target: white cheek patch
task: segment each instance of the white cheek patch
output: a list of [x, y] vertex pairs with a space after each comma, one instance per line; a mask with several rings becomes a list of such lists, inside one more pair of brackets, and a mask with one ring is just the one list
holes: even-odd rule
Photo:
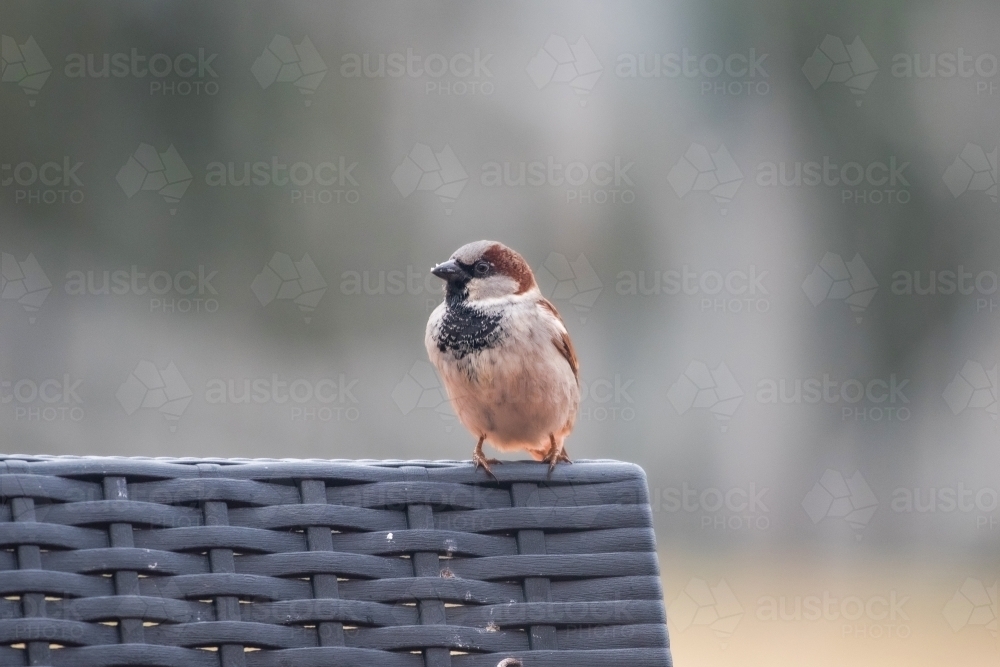
[[513, 279], [508, 276], [496, 275], [485, 278], [473, 278], [468, 284], [469, 298], [473, 300], [489, 299], [511, 295], [516, 293], [519, 287], [518, 283]]

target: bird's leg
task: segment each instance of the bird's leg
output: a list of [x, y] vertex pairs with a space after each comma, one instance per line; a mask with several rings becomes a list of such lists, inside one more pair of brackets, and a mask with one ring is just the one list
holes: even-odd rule
[[562, 453], [556, 441], [554, 434], [550, 433], [549, 437], [550, 441], [550, 447], [546, 454], [542, 460], [549, 463], [549, 474], [551, 475], [558, 461], [563, 460], [568, 461], [568, 457]]
[[569, 463], [571, 464], [572, 462], [568, 455], [568, 454], [564, 445], [560, 450], [557, 461], [562, 462]]
[[495, 480], [497, 479], [495, 475], [491, 470], [490, 465], [495, 464], [500, 464], [501, 460], [495, 459], [487, 458], [482, 451], [482, 446], [486, 436], [483, 433], [480, 437], [476, 446], [473, 457], [473, 461], [477, 470], [481, 465], [486, 472], [492, 476]]

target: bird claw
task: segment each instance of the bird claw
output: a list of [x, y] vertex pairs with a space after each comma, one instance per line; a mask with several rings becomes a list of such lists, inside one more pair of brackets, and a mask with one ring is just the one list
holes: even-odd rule
[[564, 462], [570, 464], [572, 463], [564, 448], [562, 448], [556, 453], [551, 451], [542, 461], [549, 463], [549, 469], [548, 473], [550, 477], [558, 462]]
[[480, 466], [491, 476], [496, 480], [499, 481], [495, 474], [493, 472], [490, 466], [496, 464], [501, 464], [502, 461], [486, 457], [477, 451], [473, 456], [474, 469], [478, 469]]
[[542, 460], [549, 464], [549, 468], [548, 473], [550, 477], [560, 459], [559, 456], [549, 456]]

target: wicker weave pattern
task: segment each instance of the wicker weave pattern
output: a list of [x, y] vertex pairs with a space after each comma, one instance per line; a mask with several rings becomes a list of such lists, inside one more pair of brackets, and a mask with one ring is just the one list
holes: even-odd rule
[[670, 656], [645, 476], [639, 467], [611, 461], [585, 461], [559, 466], [550, 478], [542, 463], [507, 463], [495, 467], [499, 483], [465, 462], [237, 460], [0, 456], [0, 665], [236, 667], [494, 667], [503, 657], [516, 656], [527, 666], [667, 666]]

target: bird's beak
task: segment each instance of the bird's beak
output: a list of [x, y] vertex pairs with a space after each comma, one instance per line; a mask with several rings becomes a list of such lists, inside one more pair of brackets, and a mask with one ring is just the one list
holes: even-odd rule
[[432, 268], [431, 273], [436, 276], [447, 281], [451, 281], [463, 276], [464, 272], [458, 264], [453, 260], [448, 260]]

